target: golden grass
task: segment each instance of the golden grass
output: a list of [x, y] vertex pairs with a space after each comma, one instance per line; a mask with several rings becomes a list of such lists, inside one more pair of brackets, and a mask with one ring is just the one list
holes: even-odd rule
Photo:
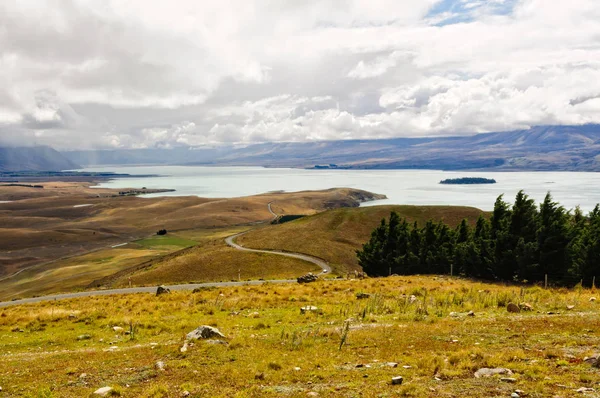
[[258, 229], [238, 238], [238, 242], [246, 247], [266, 249], [280, 249], [308, 254], [327, 260], [335, 272], [342, 275], [349, 271], [359, 269], [355, 253], [369, 238], [372, 230], [377, 226], [382, 218], [387, 218], [392, 210], [398, 212], [401, 217], [406, 218], [410, 222], [416, 221], [422, 224], [431, 219], [444, 221], [453, 227], [465, 218], [474, 223], [480, 214], [484, 214], [481, 210], [468, 207], [434, 206], [374, 206], [372, 207], [348, 208], [332, 210], [283, 224]]
[[94, 280], [109, 275], [165, 253], [159, 250], [143, 250], [124, 247], [103, 250], [35, 267], [24, 271], [7, 280], [0, 281], [0, 300], [3, 301], [15, 298], [31, 297], [37, 295], [44, 295], [53, 293], [68, 292], [76, 290], [81, 290]]
[[194, 283], [213, 281], [221, 281], [259, 279], [283, 279], [294, 278], [308, 272], [320, 272], [319, 268], [307, 262], [291, 258], [268, 254], [243, 252], [229, 247], [221, 240], [215, 240], [170, 256], [155, 260], [148, 268], [131, 273], [125, 273], [119, 278], [103, 286], [112, 287], [123, 287], [128, 285], [130, 276], [133, 286], [143, 286], [165, 284]]
[[[158, 396], [177, 397], [187, 390], [195, 397], [306, 397], [308, 392], [318, 392], [321, 397], [462, 396], [508, 396], [516, 389], [524, 390], [529, 397], [575, 396], [577, 387], [596, 387], [599, 371], [583, 361], [584, 357], [596, 352], [600, 339], [598, 303], [588, 299], [597, 293], [586, 289], [545, 290], [534, 286], [525, 288], [478, 283], [456, 279], [414, 276], [350, 281], [323, 281], [308, 285], [276, 285], [206, 289], [197, 293], [177, 292], [158, 297], [147, 294], [97, 297], [0, 308], [0, 383], [6, 396], [85, 397], [101, 386], [111, 385], [124, 397]], [[179, 351], [186, 333], [203, 324], [217, 326], [227, 337], [227, 346], [198, 341], [184, 353]], [[477, 368], [501, 366], [513, 370], [515, 383], [504, 382], [498, 377], [478, 379], [472, 375]], [[516, 314], [508, 313], [504, 307], [508, 301], [532, 303], [535, 311]], [[299, 307], [314, 304], [323, 310], [322, 314], [300, 314]], [[133, 327], [133, 337], [112, 331], [112, 326]], [[402, 386], [390, 385], [392, 376], [404, 376]], [[371, 293], [371, 297], [362, 301], [354, 298], [357, 292]], [[165, 363], [165, 371], [156, 369], [157, 360]], [[388, 361], [398, 363], [397, 369], [387, 366]], [[464, 315], [469, 310], [476, 312], [474, 318]], [[566, 305], [575, 305], [575, 310], [567, 311]], [[409, 296], [415, 294], [416, 301], [411, 304]], [[343, 342], [345, 325], [350, 326]]]

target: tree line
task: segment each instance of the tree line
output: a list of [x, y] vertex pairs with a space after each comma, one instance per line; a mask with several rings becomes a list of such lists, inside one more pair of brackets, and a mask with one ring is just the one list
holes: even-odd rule
[[395, 212], [391, 212], [389, 220], [382, 219], [380, 225], [373, 230], [370, 239], [357, 253], [359, 263], [369, 276], [384, 276], [392, 274], [458, 274], [469, 277], [501, 281], [542, 282], [547, 274], [554, 284], [572, 284], [583, 280], [585, 285], [591, 285], [596, 274], [600, 277], [600, 210], [599, 204], [586, 216], [578, 206], [572, 212], [555, 202], [549, 192], [539, 206], [521, 190], [517, 195], [512, 206], [505, 202], [502, 195], [497, 198], [491, 217], [480, 216], [473, 228], [465, 218], [456, 228], [452, 228], [442, 221], [438, 222], [429, 219], [424, 226], [409, 223]]

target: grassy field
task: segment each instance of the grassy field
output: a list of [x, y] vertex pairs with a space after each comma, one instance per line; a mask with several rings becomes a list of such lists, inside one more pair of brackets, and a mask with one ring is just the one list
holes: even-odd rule
[[164, 251], [145, 249], [133, 249], [125, 247], [108, 249], [58, 261], [26, 270], [11, 278], [0, 282], [0, 301], [46, 294], [81, 290], [94, 280], [117, 272], [165, 253]]
[[421, 225], [430, 219], [443, 220], [451, 226], [459, 224], [461, 220], [465, 218], [474, 223], [483, 212], [475, 208], [443, 206], [374, 206], [372, 207], [348, 208], [337, 209], [321, 213], [280, 225], [270, 226], [258, 229], [238, 238], [238, 242], [246, 247], [266, 249], [280, 249], [308, 254], [327, 260], [335, 272], [342, 275], [349, 271], [359, 269], [355, 253], [369, 238], [372, 230], [377, 226], [382, 218], [388, 218], [392, 210], [398, 212], [401, 217], [406, 218], [410, 222], [418, 221]]
[[148, 249], [180, 249], [190, 247], [198, 244], [198, 242], [194, 240], [183, 238], [178, 236], [174, 236], [172, 235], [166, 235], [160, 236], [156, 235], [145, 239], [134, 241], [133, 243], [141, 246]]
[[[545, 290], [538, 287], [501, 286], [447, 278], [415, 276], [343, 281], [323, 281], [308, 285], [293, 284], [205, 289], [196, 293], [179, 292], [157, 297], [149, 294], [97, 297], [0, 308], [0, 384], [3, 396], [58, 397], [86, 397], [100, 387], [111, 386], [122, 397], [180, 397], [186, 390], [193, 397], [305, 397], [314, 392], [323, 397], [465, 397], [507, 397], [517, 390], [526, 397], [573, 396], [595, 396], [574, 392], [580, 388], [598, 388], [598, 370], [582, 360], [597, 351], [600, 340], [598, 301], [589, 301], [597, 292], [584, 289]], [[225, 345], [199, 341], [181, 353], [185, 334], [201, 325], [216, 325], [226, 336]], [[477, 379], [473, 373], [482, 367], [506, 367], [514, 373], [503, 380], [506, 375]], [[532, 312], [507, 313], [507, 303], [530, 303]], [[300, 306], [316, 305], [323, 313], [300, 314]], [[131, 336], [111, 329], [115, 326], [134, 331]], [[394, 376], [403, 376], [403, 385], [391, 385]], [[368, 299], [357, 300], [356, 293], [371, 293]]]
[[145, 286], [163, 284], [194, 283], [213, 281], [221, 281], [259, 279], [282, 279], [295, 278], [308, 272], [320, 272], [319, 268], [305, 261], [268, 254], [244, 252], [228, 247], [223, 240], [218, 239], [181, 252], [152, 261], [148, 267], [131, 273], [123, 273], [116, 278], [111, 278], [103, 287], [123, 287], [128, 286], [129, 278], [134, 286]]

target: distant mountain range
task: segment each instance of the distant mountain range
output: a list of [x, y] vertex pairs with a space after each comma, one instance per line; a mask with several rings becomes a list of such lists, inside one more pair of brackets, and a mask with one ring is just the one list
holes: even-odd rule
[[128, 150], [79, 151], [63, 153], [74, 162], [88, 166], [115, 164], [172, 164], [260, 166], [273, 167], [304, 167], [370, 169], [433, 169], [454, 170], [483, 169], [506, 170], [535, 170], [600, 171], [600, 125], [583, 125], [579, 126], [541, 126], [519, 131], [477, 134], [472, 136], [429, 138], [402, 138], [375, 140], [352, 140], [294, 143], [268, 143], [251, 145], [243, 147], [227, 146], [211, 148], [144, 149]]
[[57, 152], [48, 147], [14, 148], [0, 148], [0, 171], [25, 170], [55, 170], [74, 169], [77, 165], [90, 166], [119, 165], [194, 165], [326, 168], [369, 169], [511, 170], [586, 171], [600, 171], [600, 125], [582, 125], [578, 126], [541, 126], [519, 131], [477, 134], [471, 136], [428, 138], [402, 138], [375, 140], [353, 140], [289, 143], [267, 143], [244, 146], [231, 145], [212, 147], [180, 147], [172, 149], [125, 149]]
[[50, 171], [74, 169], [81, 168], [78, 164], [69, 159], [59, 152], [48, 146], [34, 146], [32, 147], [0, 147], [0, 172], [13, 171]]

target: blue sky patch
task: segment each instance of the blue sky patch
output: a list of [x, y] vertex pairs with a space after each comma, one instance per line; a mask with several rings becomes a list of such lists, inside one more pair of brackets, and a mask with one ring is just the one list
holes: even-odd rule
[[512, 11], [519, 0], [442, 0], [431, 9], [426, 18], [431, 21], [432, 25], [441, 26], [472, 21], [481, 15], [509, 15]]

